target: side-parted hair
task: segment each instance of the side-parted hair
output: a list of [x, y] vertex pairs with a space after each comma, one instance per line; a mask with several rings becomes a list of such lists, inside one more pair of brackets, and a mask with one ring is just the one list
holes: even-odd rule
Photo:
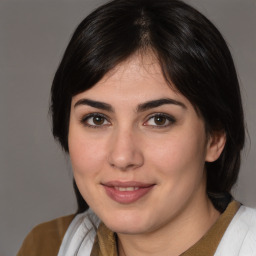
[[[206, 17], [190, 6], [179, 0], [113, 0], [98, 8], [83, 20], [76, 29], [66, 50], [54, 78], [51, 93], [51, 108], [53, 131], [53, 135], [60, 143], [64, 150], [68, 153], [68, 136], [71, 101], [72, 97], [92, 87], [103, 78], [103, 76], [116, 66], [136, 53], [145, 54], [153, 52], [161, 67], [163, 75], [168, 83], [172, 82], [178, 91], [189, 100], [204, 120], [208, 135], [215, 131], [224, 131], [226, 135], [226, 145], [219, 159], [211, 163], [206, 162], [207, 180], [207, 192], [215, 205], [215, 199], [221, 195], [229, 192], [237, 179], [240, 166], [240, 153], [244, 143], [245, 135], [243, 111], [238, 80], [232, 57], [225, 41], [219, 31]], [[74, 186], [78, 203], [78, 212], [84, 211], [88, 206], [79, 192], [74, 181]]]

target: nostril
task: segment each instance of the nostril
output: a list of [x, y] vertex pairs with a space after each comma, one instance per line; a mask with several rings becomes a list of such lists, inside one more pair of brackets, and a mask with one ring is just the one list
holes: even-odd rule
[[108, 159], [107, 159], [109, 164], [112, 168], [119, 169], [123, 171], [127, 170], [134, 169], [142, 165], [144, 161], [143, 154], [143, 150], [142, 152], [141, 147], [142, 145], [137, 142], [139, 141], [135, 139], [130, 129], [126, 127], [125, 130], [120, 128], [114, 133], [113, 133], [110, 142], [109, 140], [108, 155]]
[[136, 152], [136, 153], [128, 155], [123, 156], [119, 155], [119, 156], [113, 154], [109, 156], [108, 161], [109, 165], [113, 168], [122, 170], [123, 171], [128, 170], [135, 169], [143, 165], [144, 161], [143, 156], [143, 154], [139, 152]]

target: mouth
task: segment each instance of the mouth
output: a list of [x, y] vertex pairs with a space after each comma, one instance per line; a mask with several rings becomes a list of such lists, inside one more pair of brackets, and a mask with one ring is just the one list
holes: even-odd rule
[[139, 189], [139, 187], [113, 187], [117, 190], [122, 191], [134, 191]]
[[133, 203], [137, 201], [148, 194], [151, 191], [155, 184], [151, 184], [138, 182], [134, 181], [126, 182], [115, 181], [111, 181], [103, 184], [102, 184], [108, 197], [116, 202], [120, 203], [121, 204], [129, 204]]

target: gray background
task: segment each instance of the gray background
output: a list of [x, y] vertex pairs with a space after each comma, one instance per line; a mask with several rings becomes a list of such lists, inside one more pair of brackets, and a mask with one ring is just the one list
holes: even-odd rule
[[[71, 35], [81, 19], [104, 0], [64, 1], [52, 1], [0, 0], [0, 144], [0, 252], [0, 256], [8, 256], [15, 255], [25, 236], [33, 226], [43, 221], [74, 212], [76, 207], [72, 187], [72, 176], [71, 169], [68, 159], [52, 139], [48, 112], [49, 94], [52, 78]], [[243, 155], [243, 161], [239, 181], [234, 190], [235, 197], [250, 206], [256, 206], [256, 119], [256, 104], [255, 100], [256, 92], [256, 0], [187, 0], [195, 6], [214, 22], [221, 31], [228, 42], [236, 64], [241, 84], [247, 123], [251, 142], [247, 141], [247, 145]]]

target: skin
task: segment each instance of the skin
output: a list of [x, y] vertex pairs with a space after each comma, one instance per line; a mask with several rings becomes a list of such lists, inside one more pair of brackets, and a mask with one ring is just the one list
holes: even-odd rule
[[[219, 216], [219, 212], [215, 209], [206, 194], [206, 178], [204, 166], [206, 161], [215, 161], [220, 155], [225, 144], [225, 135], [206, 134], [204, 122], [187, 99], [165, 81], [158, 63], [152, 55], [141, 56], [135, 55], [117, 66], [92, 88], [73, 97], [71, 105], [69, 132], [69, 151], [75, 179], [80, 192], [88, 204], [104, 223], [118, 235], [119, 255], [174, 255], [179, 255], [199, 240], [215, 222]], [[136, 181], [154, 185], [151, 190], [141, 198], [131, 203], [119, 203], [108, 196], [104, 187], [105, 183], [110, 181]], [[146, 102], [169, 98], [173, 102], [144, 109], [140, 106]], [[84, 99], [108, 104], [105, 110], [101, 106], [89, 103]], [[98, 117], [89, 117], [93, 113], [101, 113]]]

